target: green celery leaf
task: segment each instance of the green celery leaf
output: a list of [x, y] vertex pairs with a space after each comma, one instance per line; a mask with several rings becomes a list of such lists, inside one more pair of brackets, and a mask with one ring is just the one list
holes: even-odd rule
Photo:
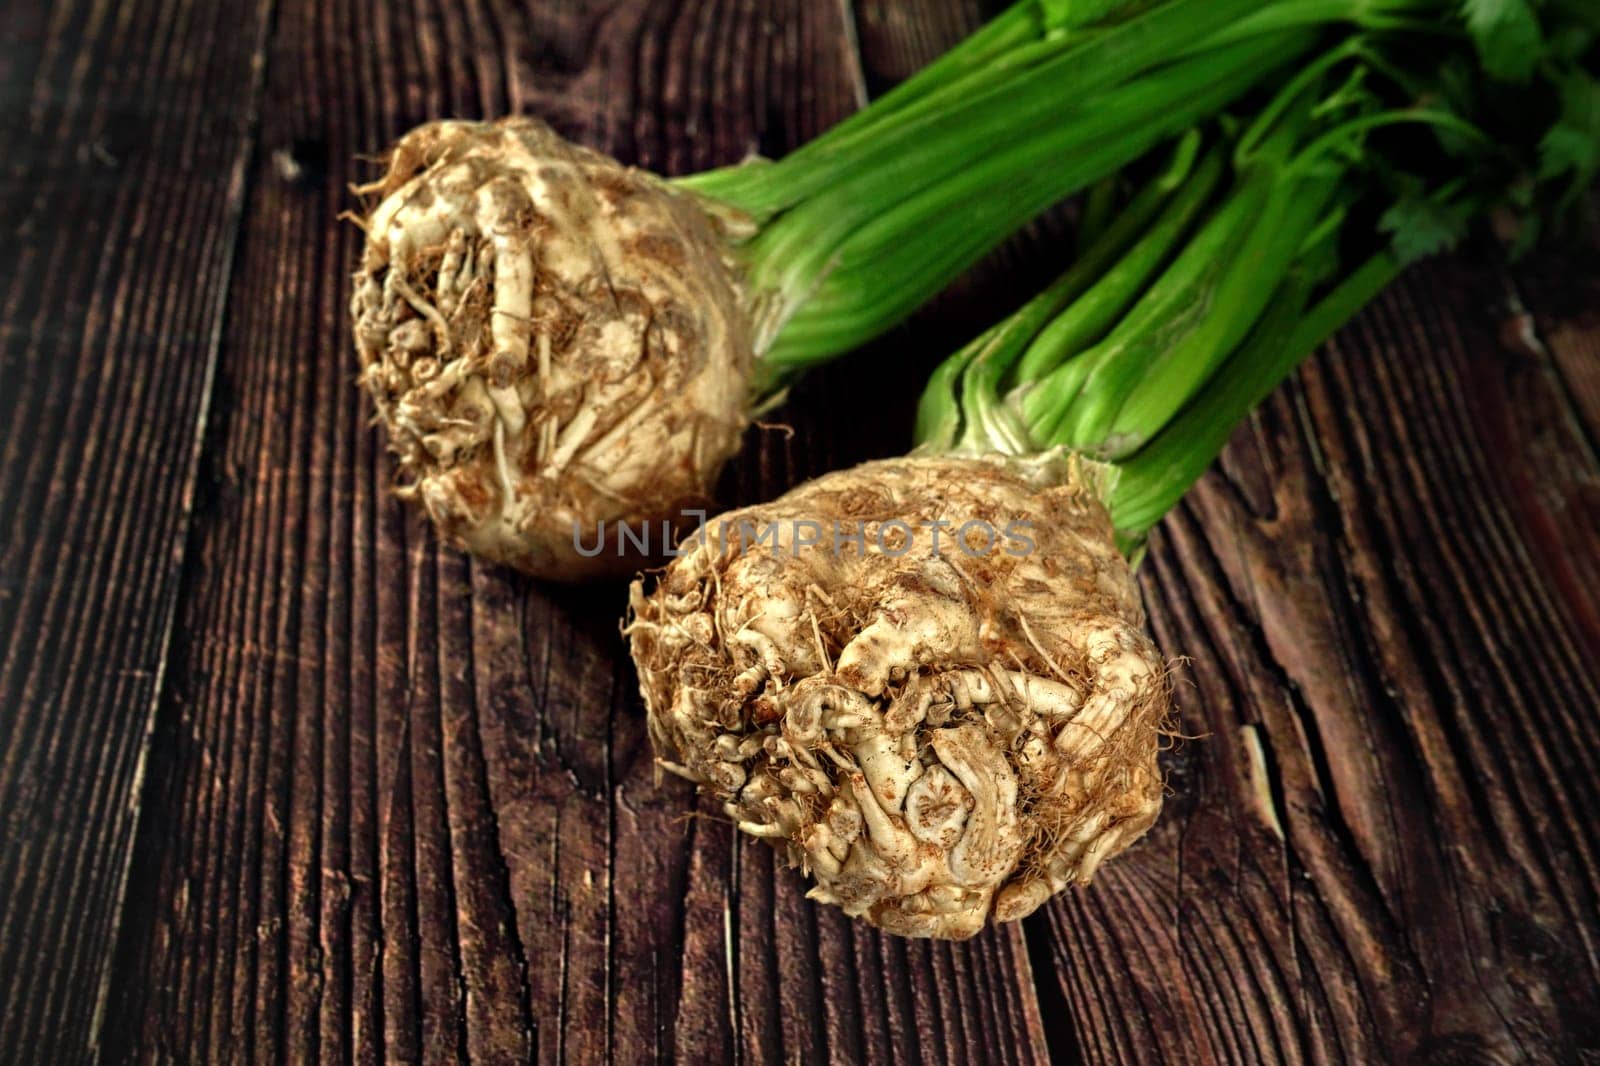
[[1462, 0], [1465, 20], [1479, 53], [1484, 68], [1492, 77], [1506, 81], [1525, 81], [1532, 75], [1542, 52], [1541, 30], [1532, 4], [1527, 0]]
[[[1478, 67], [1467, 54], [1457, 53], [1449, 56], [1435, 71], [1437, 98], [1429, 98], [1425, 104], [1466, 117], [1478, 115], [1486, 85]], [[1433, 132], [1441, 147], [1448, 155], [1458, 158], [1468, 157], [1481, 151], [1481, 145], [1454, 128], [1435, 128]]]
[[1562, 106], [1560, 118], [1545, 134], [1540, 143], [1539, 178], [1546, 181], [1561, 181], [1566, 187], [1561, 201], [1566, 202], [1586, 191], [1600, 173], [1600, 81], [1580, 69], [1573, 69], [1563, 77], [1560, 87]]
[[1379, 229], [1390, 235], [1395, 255], [1403, 262], [1407, 263], [1450, 249], [1465, 235], [1471, 215], [1470, 208], [1462, 204], [1445, 204], [1415, 192], [1406, 192], [1379, 219]]

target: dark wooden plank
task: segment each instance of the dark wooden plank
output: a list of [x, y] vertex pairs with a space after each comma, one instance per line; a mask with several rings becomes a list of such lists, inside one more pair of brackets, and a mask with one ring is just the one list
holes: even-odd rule
[[1592, 550], [1600, 531], [1600, 492], [1591, 475], [1600, 454], [1600, 234], [1587, 245], [1552, 248], [1517, 264], [1508, 282], [1499, 340], [1509, 351], [1522, 354], [1530, 365], [1546, 364], [1549, 375], [1523, 375], [1567, 400], [1565, 405], [1512, 406], [1513, 413], [1529, 409], [1550, 415], [1549, 425], [1520, 421], [1516, 432], [1530, 463], [1543, 468], [1543, 479], [1519, 483], [1523, 491], [1543, 489], [1542, 480], [1559, 484], [1559, 492], [1546, 492], [1528, 508], [1539, 520], [1527, 528], [1542, 565], [1552, 568], [1556, 590], [1567, 596], [1569, 607], [1593, 645], [1600, 644], [1600, 614], [1581, 592], [1600, 587], [1600, 554]]
[[[1600, 445], [1600, 299], [1600, 233], [1591, 232], [1586, 242], [1550, 247], [1516, 264], [1511, 281], [1510, 315], [1505, 319], [1507, 344], [1529, 351], [1533, 356], [1552, 358], [1560, 384], [1574, 408], [1590, 451]], [[1600, 189], [1595, 190], [1590, 201], [1590, 212], [1600, 212]]]
[[1506, 288], [1495, 264], [1457, 259], [1416, 269], [1277, 395], [1155, 541], [1144, 589], [1163, 647], [1190, 656], [1180, 697], [1186, 741], [1172, 759], [1172, 806], [1150, 839], [1092, 887], [1050, 908], [1045, 933], [1089, 1060], [1127, 1059], [1572, 1061], [1600, 1046], [1600, 836], [1585, 813], [1597, 800], [1594, 718], [1600, 699], [1599, 649], [1590, 626], [1597, 588], [1570, 579], [1600, 546], [1593, 524], [1550, 539], [1544, 531], [1583, 507], [1598, 471], [1551, 364], [1505, 342]]
[[[211, 1060], [247, 1046], [260, 1058], [517, 1059], [529, 1052], [582, 1059], [965, 1061], [994, 1054], [1018, 1063], [1043, 1057], [1043, 1032], [1020, 932], [1006, 929], [962, 946], [903, 945], [806, 903], [802, 881], [674, 782], [656, 787], [632, 674], [617, 629], [624, 589], [549, 590], [443, 550], [385, 492], [391, 472], [355, 391], [344, 301], [359, 234], [332, 219], [348, 202], [343, 185], [368, 173], [350, 161], [430, 116], [528, 110], [621, 157], [676, 172], [788, 148], [858, 105], [859, 73], [844, 6], [758, 0], [663, 0], [520, 7], [496, 2], [331, 5], [283, 2], [275, 23], [253, 190], [220, 366], [216, 423], [168, 691], [161, 707], [130, 908], [109, 1024], [119, 1056]], [[832, 466], [899, 446], [912, 395], [887, 419], [879, 411], [901, 344], [896, 340], [856, 358], [885, 365], [877, 386], [836, 402], [841, 376], [812, 381], [782, 415], [798, 432], [757, 431], [726, 484], [729, 501], [767, 496]]]
[[122, 4], [66, 2], [8, 4], [0, 37], [0, 125], [7, 148], [0, 203], [8, 253], [0, 260], [0, 556], [0, 1008], [0, 1061], [81, 1061], [92, 1055], [134, 835], [149, 722], [164, 669], [230, 266], [240, 222], [269, 2], [195, 4], [138, 0]]

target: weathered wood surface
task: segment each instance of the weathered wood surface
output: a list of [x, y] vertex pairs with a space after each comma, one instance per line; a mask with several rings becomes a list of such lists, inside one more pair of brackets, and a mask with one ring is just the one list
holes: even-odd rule
[[[884, 938], [804, 902], [802, 882], [670, 784], [657, 789], [617, 625], [621, 589], [551, 590], [442, 550], [383, 491], [391, 472], [356, 392], [343, 302], [359, 234], [334, 222], [365, 154], [430, 116], [530, 111], [621, 157], [675, 173], [794, 145], [941, 50], [983, 17], [972, 2], [637, 0], [569, 4], [478, 2], [48, 5], [12, 5], [0, 66], [14, 143], [1, 196], [17, 254], [0, 264], [4, 344], [0, 440], [0, 786], [6, 829], [0, 875], [0, 1060], [274, 1060], [603, 1059], [927, 1061], [1572, 1061], [1600, 1053], [1600, 599], [1600, 256], [1575, 252], [1509, 268], [1486, 246], [1415, 270], [1274, 397], [1155, 540], [1142, 578], [1156, 633], [1168, 652], [1192, 657], [1180, 695], [1188, 739], [1171, 754], [1171, 808], [1147, 842], [1044, 915], [956, 946]], [[931, 360], [1050, 272], [1049, 240], [1016, 244], [902, 332], [805, 382], [783, 415], [797, 433], [755, 432], [724, 487], [729, 503], [774, 493], [824, 469], [902, 447], [913, 397], [881, 368], [909, 357]]]
[[16, 1063], [60, 1049], [81, 1054], [105, 988], [138, 813], [148, 729], [160, 698], [182, 562], [241, 214], [267, 20], [266, 4], [182, 5], [143, 0], [118, 3], [65, 1], [6, 5], [0, 13], [0, 222], [6, 241], [0, 260], [0, 1061]]

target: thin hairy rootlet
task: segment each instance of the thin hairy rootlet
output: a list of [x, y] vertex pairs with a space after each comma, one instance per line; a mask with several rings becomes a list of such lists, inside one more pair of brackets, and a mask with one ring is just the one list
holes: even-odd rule
[[[727, 250], [749, 227], [733, 213], [561, 138], [536, 119], [514, 118], [491, 123], [448, 121], [419, 126], [395, 144], [383, 179], [357, 191], [379, 197], [361, 224], [368, 235], [351, 305], [362, 378], [400, 465], [400, 496], [420, 503], [446, 539], [473, 552], [546, 578], [579, 579], [632, 570], [638, 561], [616, 547], [621, 528], [674, 517], [683, 506], [704, 500], [747, 422], [753, 355], [739, 272]], [[575, 549], [579, 535], [587, 549], [602, 541], [604, 549], [586, 558]]]
[[[1087, 466], [1058, 455], [1031, 459], [916, 457], [870, 463], [819, 478], [768, 504], [733, 511], [687, 541], [650, 590], [633, 583], [628, 628], [660, 765], [699, 783], [747, 833], [771, 840], [816, 880], [810, 895], [899, 935], [964, 938], [995, 921], [1020, 919], [1068, 884], [1088, 882], [1098, 866], [1146, 832], [1161, 807], [1158, 741], [1170, 705], [1165, 666], [1146, 634], [1139, 595]], [[928, 522], [948, 522], [935, 555]]]

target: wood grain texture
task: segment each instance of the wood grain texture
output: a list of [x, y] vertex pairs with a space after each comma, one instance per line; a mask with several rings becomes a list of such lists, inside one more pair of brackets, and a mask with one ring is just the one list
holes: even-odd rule
[[[670, 173], [786, 150], [948, 47], [993, 7], [970, 0], [694, 0], [167, 3], [18, 8], [0, 74], [28, 136], [0, 193], [24, 256], [0, 267], [5, 367], [0, 450], [0, 725], [6, 845], [0, 860], [0, 1060], [87, 1058], [95, 1039], [109, 1061], [604, 1061], [1569, 1062], [1600, 1055], [1600, 741], [1599, 256], [1590, 248], [1507, 267], [1489, 246], [1413, 270], [1242, 427], [1219, 466], [1156, 535], [1142, 579], [1156, 637], [1184, 666], [1168, 814], [1140, 847], [1031, 920], [956, 946], [885, 938], [803, 900], [803, 882], [672, 781], [657, 788], [618, 625], [622, 588], [547, 589], [445, 550], [386, 494], [392, 472], [357, 392], [344, 303], [360, 234], [335, 220], [366, 156], [427, 117], [532, 111], [582, 141]], [[767, 497], [829, 468], [903, 449], [915, 396], [896, 382], [1012, 306], [1057, 267], [1061, 223], [1050, 218], [1005, 248], [902, 330], [803, 381], [779, 417], [795, 431], [755, 430], [722, 487], [729, 504]], [[127, 376], [83, 372], [104, 352]], [[104, 973], [112, 974], [100, 1029], [92, 1023]], [[73, 217], [73, 241], [43, 223]]]
[[[1172, 807], [1146, 843], [1093, 887], [1050, 908], [1048, 937], [1075, 1012], [1103, 1011], [1123, 1029], [1090, 1027], [1089, 1059], [1181, 1059], [1201, 1048], [1231, 1060], [1574, 1062], [1600, 1048], [1595, 995], [1600, 986], [1600, 892], [1591, 809], [1596, 800], [1594, 717], [1600, 702], [1591, 629], [1596, 587], [1572, 584], [1569, 548], [1544, 533], [1583, 500], [1600, 474], [1579, 439], [1552, 361], [1506, 339], [1520, 331], [1501, 270], [1460, 260], [1414, 269], [1265, 407], [1156, 541], [1144, 583], [1156, 630], [1167, 650], [1192, 656], [1181, 692], [1187, 741], [1174, 754]], [[1581, 565], [1592, 562], [1593, 530]]]
[[233, 250], [240, 222], [267, 15], [263, 3], [241, 3], [233, 10], [138, 0], [122, 4], [65, 2], [7, 6], [0, 55], [0, 124], [6, 149], [0, 204], [7, 251], [0, 259], [0, 845], [0, 1061], [79, 1061], [87, 1056], [109, 965], [136, 823], [148, 728], [161, 685]]

